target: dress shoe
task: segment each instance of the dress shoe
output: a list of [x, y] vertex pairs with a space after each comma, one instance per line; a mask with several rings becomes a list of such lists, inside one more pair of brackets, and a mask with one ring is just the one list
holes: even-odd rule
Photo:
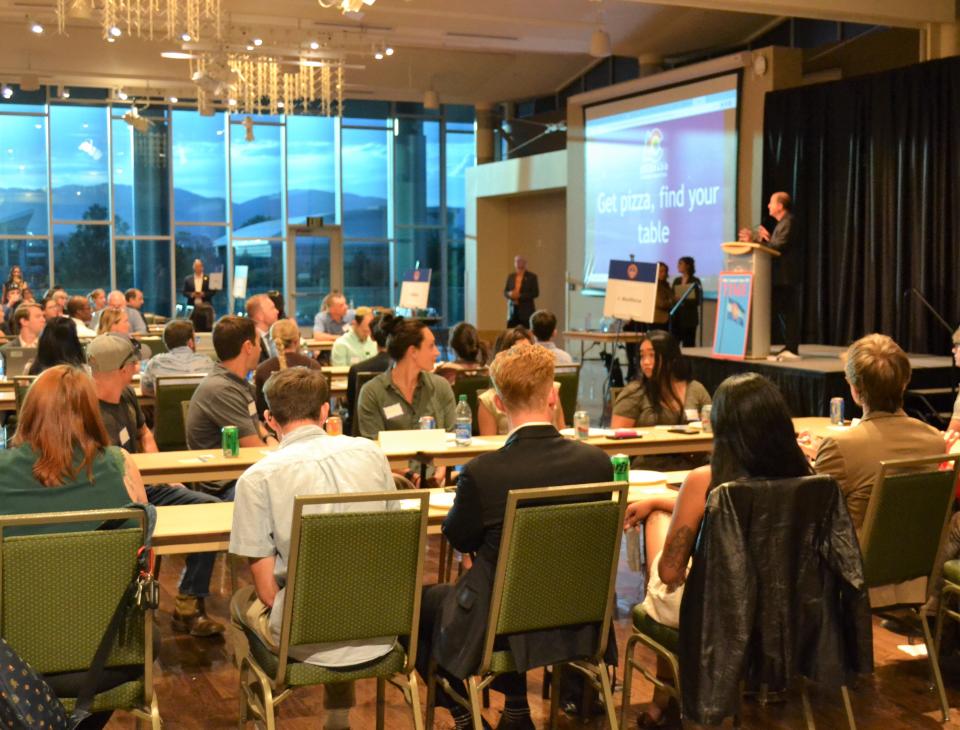
[[535, 730], [535, 726], [529, 714], [520, 719], [510, 719], [502, 715], [500, 720], [497, 726], [497, 730]]

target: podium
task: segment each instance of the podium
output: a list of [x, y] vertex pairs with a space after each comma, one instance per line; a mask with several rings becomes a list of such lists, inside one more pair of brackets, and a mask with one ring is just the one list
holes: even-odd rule
[[770, 354], [771, 332], [771, 293], [772, 281], [771, 270], [773, 257], [781, 256], [778, 251], [759, 243], [738, 241], [721, 243], [721, 249], [725, 252], [723, 273], [752, 273], [753, 277], [746, 359], [764, 359]]

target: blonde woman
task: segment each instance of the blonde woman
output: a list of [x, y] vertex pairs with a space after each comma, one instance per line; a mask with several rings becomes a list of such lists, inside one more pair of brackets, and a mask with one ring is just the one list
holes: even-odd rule
[[131, 330], [127, 312], [123, 309], [119, 309], [109, 308], [104, 310], [99, 319], [97, 330], [98, 335], [111, 333], [129, 335]]
[[254, 379], [258, 412], [262, 420], [264, 410], [268, 407], [263, 395], [263, 387], [267, 380], [274, 372], [292, 367], [307, 367], [313, 369], [320, 369], [320, 364], [310, 356], [302, 354], [299, 350], [301, 337], [299, 328], [293, 319], [283, 319], [276, 322], [270, 327], [269, 336], [274, 345], [278, 355], [270, 358], [261, 363], [256, 370]]

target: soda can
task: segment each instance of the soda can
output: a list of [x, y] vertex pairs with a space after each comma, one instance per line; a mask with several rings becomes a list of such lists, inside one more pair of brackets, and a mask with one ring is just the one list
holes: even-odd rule
[[611, 457], [614, 473], [614, 481], [619, 482], [629, 482], [630, 458], [626, 455], [622, 454], [618, 454]]
[[237, 426], [227, 425], [222, 428], [222, 446], [223, 456], [229, 458], [234, 458], [239, 456], [239, 434]]
[[343, 435], [343, 426], [341, 418], [338, 416], [329, 416], [326, 421], [325, 426], [326, 433], [329, 435]]
[[706, 433], [712, 432], [712, 425], [711, 421], [712, 405], [708, 404], [702, 407], [701, 412], [701, 422], [703, 431]]
[[575, 412], [573, 420], [576, 438], [581, 440], [589, 438], [590, 418], [588, 412], [584, 410], [580, 410]]
[[419, 419], [419, 428], [422, 430], [430, 430], [436, 428], [436, 419], [432, 416], [424, 416]]
[[834, 425], [842, 425], [844, 422], [844, 399], [841, 397], [835, 397], [830, 399], [830, 422]]

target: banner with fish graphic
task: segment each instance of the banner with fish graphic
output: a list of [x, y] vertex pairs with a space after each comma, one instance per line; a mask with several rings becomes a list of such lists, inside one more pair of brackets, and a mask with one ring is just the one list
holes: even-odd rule
[[753, 280], [753, 273], [721, 273], [718, 280], [717, 313], [713, 351], [715, 357], [731, 359], [744, 359], [747, 349]]

